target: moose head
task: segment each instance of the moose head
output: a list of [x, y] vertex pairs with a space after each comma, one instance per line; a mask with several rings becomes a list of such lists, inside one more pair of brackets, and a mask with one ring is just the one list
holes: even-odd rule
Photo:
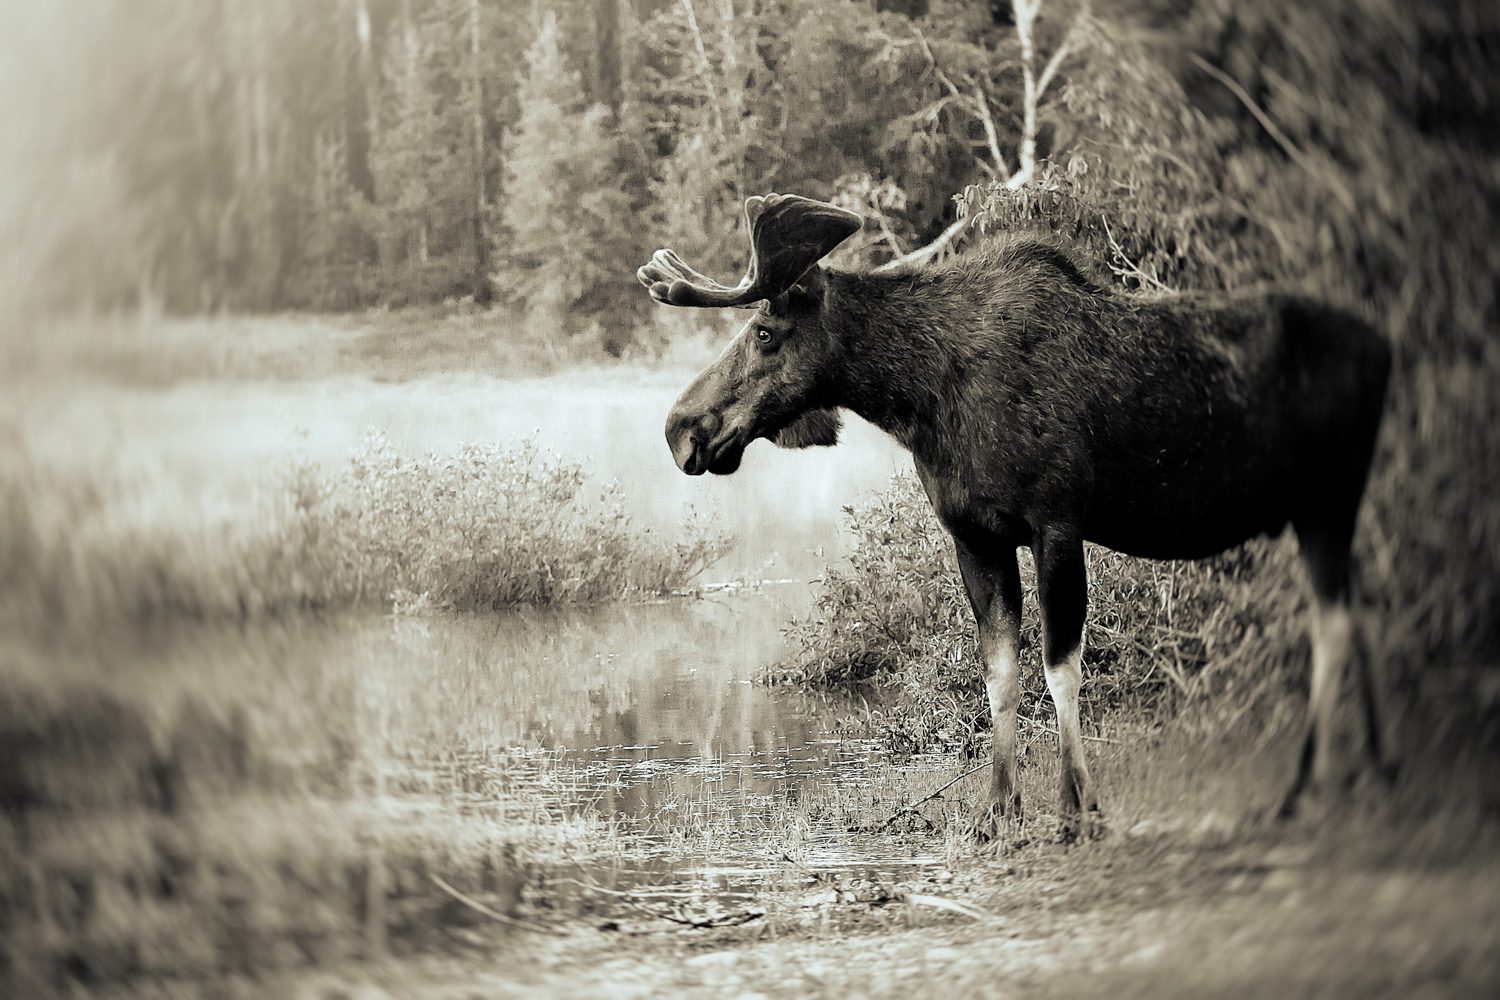
[[665, 432], [676, 464], [688, 475], [733, 473], [738, 469], [746, 446], [762, 436], [785, 448], [835, 444], [841, 421], [835, 409], [818, 404], [820, 383], [836, 347], [824, 322], [825, 277], [817, 262], [860, 229], [864, 220], [858, 214], [798, 196], [772, 194], [748, 199], [743, 208], [753, 250], [746, 274], [737, 287], [724, 286], [694, 270], [669, 249], [660, 250], [636, 274], [656, 302], [683, 307], [758, 307], [754, 316], [716, 362], [698, 376], [671, 408]]

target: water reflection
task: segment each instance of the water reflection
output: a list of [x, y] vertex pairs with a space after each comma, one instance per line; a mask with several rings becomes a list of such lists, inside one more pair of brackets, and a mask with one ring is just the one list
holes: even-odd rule
[[[526, 611], [492, 617], [397, 623], [391, 654], [422, 690], [441, 689], [443, 703], [426, 709], [452, 742], [483, 755], [485, 748], [522, 746], [552, 751], [575, 799], [646, 832], [714, 825], [746, 828], [773, 820], [809, 786], [859, 786], [883, 756], [878, 746], [840, 730], [840, 722], [860, 713], [860, 704], [815, 698], [751, 683], [764, 666], [788, 654], [780, 632], [791, 613], [806, 604], [804, 588], [779, 589], [726, 599], [610, 608], [585, 614], [565, 610]], [[679, 885], [683, 879], [710, 879], [728, 894], [788, 875], [778, 855], [683, 853], [681, 842], [654, 862], [614, 868], [607, 875], [608, 886]], [[815, 870], [845, 872], [871, 878], [904, 878], [939, 865], [935, 856], [901, 847], [886, 837], [815, 824], [803, 837], [804, 863]], [[413, 748], [433, 745], [432, 735], [412, 731]], [[479, 788], [467, 801], [480, 809], [488, 792]]]
[[[556, 750], [563, 761], [599, 777], [600, 788], [614, 790], [610, 808], [621, 815], [643, 815], [669, 795], [694, 795], [706, 789], [770, 794], [807, 776], [872, 759], [871, 745], [838, 732], [839, 719], [858, 706], [751, 683], [765, 666], [787, 655], [780, 630], [802, 600], [803, 587], [724, 599], [612, 607], [584, 613], [570, 610], [520, 611], [499, 616], [402, 622], [394, 625], [389, 655], [430, 691], [436, 683], [446, 704], [431, 704], [425, 713], [463, 746], [520, 746]], [[412, 746], [433, 744], [436, 733], [411, 731]]]
[[472, 815], [503, 824], [542, 800], [556, 818], [596, 811], [632, 835], [632, 858], [607, 872], [577, 872], [579, 882], [606, 879], [609, 886], [716, 884], [724, 891], [747, 891], [787, 872], [768, 826], [793, 834], [803, 863], [815, 869], [895, 877], [938, 864], [882, 834], [853, 834], [827, 815], [790, 808], [810, 794], [866, 783], [882, 753], [839, 727], [862, 708], [751, 683], [764, 666], [788, 655], [780, 629], [807, 601], [805, 584], [728, 598], [582, 609], [525, 610], [486, 616], [294, 618], [240, 627], [174, 628], [93, 641], [81, 636], [67, 651], [0, 642], [0, 743], [30, 754], [0, 774], [0, 791], [72, 808], [164, 807], [159, 776], [172, 777], [172, 798], [207, 806], [226, 797], [365, 799], [436, 815]]

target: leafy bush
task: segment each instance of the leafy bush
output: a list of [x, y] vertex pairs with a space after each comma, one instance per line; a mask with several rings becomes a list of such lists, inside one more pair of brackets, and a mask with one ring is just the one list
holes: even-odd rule
[[454, 455], [404, 459], [378, 434], [370, 435], [342, 468], [330, 471], [306, 463], [284, 470], [259, 518], [215, 526], [194, 524], [190, 516], [149, 517], [141, 511], [157, 508], [118, 484], [65, 481], [22, 462], [0, 475], [0, 556], [10, 570], [0, 582], [0, 612], [15, 621], [81, 627], [108, 621], [233, 617], [300, 609], [383, 607], [404, 611], [429, 609], [486, 610], [507, 605], [597, 601], [679, 589], [713, 560], [726, 540], [709, 525], [692, 520], [672, 540], [635, 527], [611, 484], [591, 484], [581, 465], [541, 454], [534, 440], [515, 445], [467, 445]]
[[612, 483], [591, 490], [581, 464], [542, 456], [533, 438], [517, 446], [463, 445], [455, 455], [403, 459], [379, 433], [370, 435], [340, 473], [330, 476], [308, 469], [298, 469], [290, 484], [292, 553], [308, 567], [307, 578], [324, 581], [333, 599], [344, 593], [355, 603], [370, 599], [423, 600], [435, 606], [462, 610], [490, 609], [509, 604], [601, 600], [639, 591], [659, 592], [680, 587], [711, 562], [721, 540], [702, 530], [685, 530], [682, 542], [659, 541], [634, 528]]
[[[1094, 545], [1087, 546], [1089, 611], [1084, 658], [1083, 710], [1095, 722], [1117, 708], [1160, 714], [1191, 703], [1211, 710], [1218, 726], [1273, 699], [1296, 684], [1296, 669], [1306, 662], [1302, 589], [1293, 537], [1257, 540], [1210, 560], [1162, 562], [1132, 558]], [[890, 696], [888, 706], [874, 713], [874, 724], [897, 743], [923, 750], [935, 743], [972, 748], [975, 736], [990, 724], [973, 622], [949, 540], [915, 477], [896, 476], [889, 489], [864, 504], [846, 507], [854, 542], [846, 567], [830, 568], [819, 587], [812, 616], [791, 622], [787, 638], [796, 650], [792, 663], [772, 669], [769, 680], [811, 686], [871, 686]], [[1039, 654], [1041, 635], [1030, 552], [1021, 549], [1021, 571], [1025, 600], [1022, 628], [1023, 715], [1052, 711]]]

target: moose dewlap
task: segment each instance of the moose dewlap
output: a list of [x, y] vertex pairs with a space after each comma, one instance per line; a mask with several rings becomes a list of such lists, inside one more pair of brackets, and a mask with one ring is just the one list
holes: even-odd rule
[[[848, 272], [819, 266], [819, 260], [862, 227], [862, 217], [829, 204], [774, 193], [745, 202], [752, 257], [741, 284], [728, 288], [695, 271], [670, 250], [660, 250], [637, 274], [657, 302], [690, 307], [758, 306], [742, 333], [684, 392], [667, 417], [666, 437], [676, 463], [688, 475], [734, 473], [748, 444], [761, 436], [788, 447], [834, 444], [843, 408], [884, 429], [912, 453], [919, 479], [953, 542], [978, 629], [995, 734], [989, 822], [1019, 813], [1016, 755], [1021, 599], [1016, 547], [1030, 546], [1037, 566], [1045, 672], [1061, 731], [1061, 812], [1066, 836], [1091, 833], [1097, 807], [1077, 719], [1086, 599], [1085, 540], [1137, 556], [1165, 559], [1204, 557], [1292, 524], [1313, 586], [1313, 672], [1306, 741], [1285, 810], [1328, 772], [1337, 683], [1354, 650], [1348, 586], [1351, 540], [1383, 407], [1391, 351], [1376, 330], [1347, 312], [1307, 299], [1274, 294], [1137, 299], [1102, 288], [1059, 244], [1033, 239], [996, 239], [944, 264], [876, 272]], [[1372, 753], [1382, 758], [1382, 729], [1369, 656], [1359, 656]]]

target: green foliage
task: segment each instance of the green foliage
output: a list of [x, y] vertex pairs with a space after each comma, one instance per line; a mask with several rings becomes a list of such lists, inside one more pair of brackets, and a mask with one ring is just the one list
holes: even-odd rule
[[600, 601], [681, 588], [711, 562], [725, 541], [711, 526], [691, 520], [669, 540], [634, 527], [612, 485], [591, 485], [579, 464], [540, 454], [533, 440], [516, 446], [466, 445], [456, 455], [405, 459], [373, 433], [342, 468], [328, 471], [306, 463], [289, 468], [253, 524], [204, 525], [143, 515], [129, 489], [105, 483], [61, 481], [24, 464], [10, 465], [0, 482], [0, 553], [12, 569], [0, 583], [0, 609], [8, 621], [29, 627], [90, 628], [102, 623], [243, 617], [302, 609], [488, 610], [510, 605]]
[[[1297, 683], [1295, 673], [1306, 661], [1302, 586], [1292, 538], [1259, 540], [1207, 561], [1162, 563], [1123, 556], [1101, 547], [1087, 546], [1089, 605], [1082, 704], [1086, 716], [1097, 722], [1121, 708], [1156, 715], [1190, 705], [1209, 712], [1217, 723], [1272, 703]], [[954, 560], [952, 545], [915, 477], [897, 476], [888, 490], [846, 510], [854, 540], [847, 566], [830, 568], [817, 590], [813, 614], [788, 628], [793, 660], [768, 672], [769, 680], [808, 686], [871, 686], [889, 703], [873, 714], [872, 723], [898, 745], [921, 751], [939, 745], [973, 749], [976, 733], [988, 728], [989, 716], [972, 616]], [[1052, 712], [1038, 651], [1041, 641], [1033, 565], [1023, 549], [1021, 563], [1025, 605], [1022, 624], [1023, 716]]]

